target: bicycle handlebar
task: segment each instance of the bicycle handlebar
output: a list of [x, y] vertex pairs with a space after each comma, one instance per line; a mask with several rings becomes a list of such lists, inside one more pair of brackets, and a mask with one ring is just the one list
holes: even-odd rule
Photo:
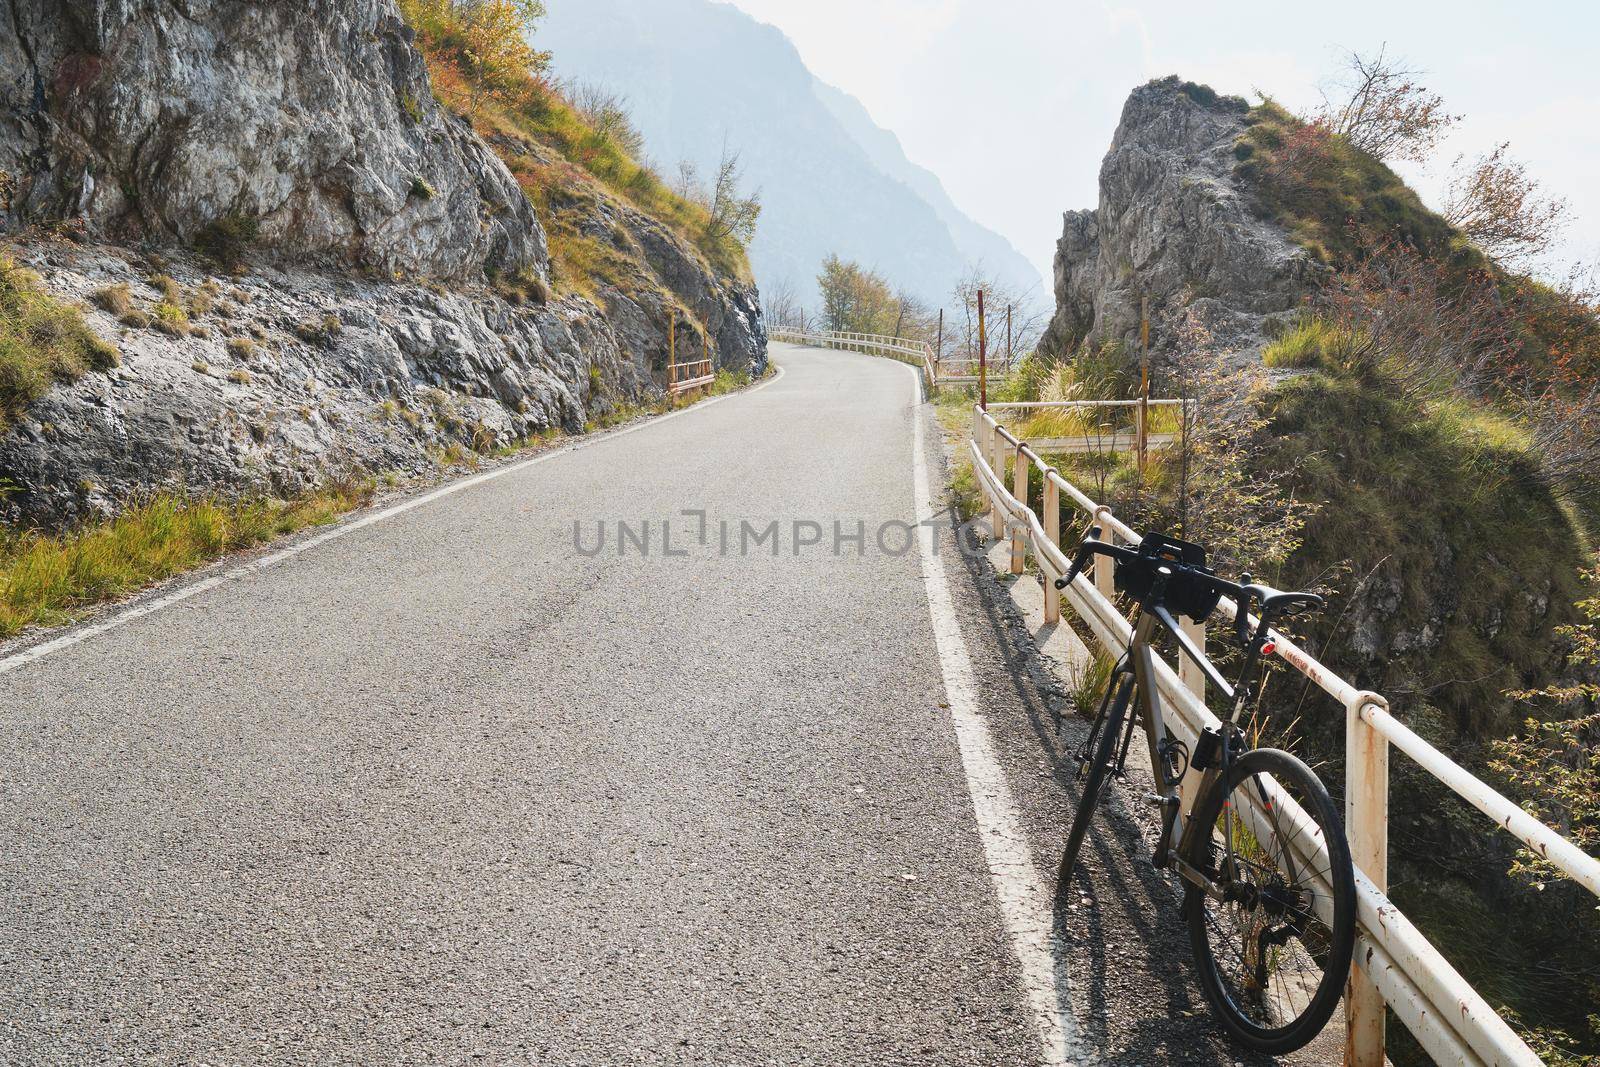
[[1101, 540], [1102, 531], [1100, 527], [1091, 527], [1086, 533], [1067, 575], [1054, 581], [1057, 590], [1064, 590], [1074, 582], [1093, 555], [1104, 555], [1119, 560], [1127, 561], [1139, 558], [1138, 554], [1130, 549], [1122, 548]]
[[[1236, 629], [1240, 645], [1250, 644], [1249, 618], [1253, 609], [1261, 614], [1257, 638], [1264, 636], [1271, 619], [1289, 617], [1322, 607], [1325, 602], [1322, 596], [1307, 592], [1285, 592], [1266, 585], [1252, 582], [1247, 573], [1238, 584], [1200, 569], [1184, 568], [1191, 578], [1203, 581], [1218, 593], [1232, 598], [1237, 606]], [[1090, 527], [1081, 543], [1068, 573], [1054, 582], [1057, 590], [1064, 590], [1072, 584], [1094, 556], [1106, 556], [1124, 564], [1144, 559], [1135, 549], [1116, 546], [1103, 540], [1101, 527]]]

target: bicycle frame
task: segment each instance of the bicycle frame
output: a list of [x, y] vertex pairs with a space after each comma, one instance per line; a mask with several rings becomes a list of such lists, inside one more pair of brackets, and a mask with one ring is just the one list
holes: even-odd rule
[[[1186, 848], [1185, 824], [1199, 802], [1231, 766], [1237, 750], [1229, 734], [1236, 733], [1246, 702], [1246, 685], [1256, 657], [1248, 656], [1237, 687], [1228, 683], [1198, 648], [1190, 641], [1167, 609], [1158, 602], [1142, 605], [1129, 648], [1127, 669], [1134, 675], [1138, 720], [1146, 736], [1153, 776], [1158, 792], [1151, 797], [1162, 808], [1163, 828], [1152, 863], [1160, 869], [1175, 861], [1179, 876], [1214, 895], [1221, 895], [1214, 883], [1195, 866]], [[1165, 627], [1177, 641], [1182, 654], [1187, 655], [1234, 706], [1215, 759], [1202, 768], [1194, 767], [1193, 752], [1186, 753], [1182, 772], [1174, 783], [1168, 769], [1170, 756], [1181, 744], [1168, 729], [1157, 679], [1154, 639], [1158, 625]], [[1232, 855], [1232, 841], [1225, 842], [1228, 855]], [[1260, 642], [1251, 642], [1249, 647], [1255, 651]], [[1262, 632], [1266, 633], [1266, 620], [1262, 620]], [[1125, 749], [1118, 762], [1125, 760]]]

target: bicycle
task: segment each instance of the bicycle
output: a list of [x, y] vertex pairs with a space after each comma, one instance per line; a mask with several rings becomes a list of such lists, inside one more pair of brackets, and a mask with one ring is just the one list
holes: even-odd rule
[[[1159, 534], [1148, 535], [1137, 548], [1110, 545], [1091, 527], [1059, 589], [1070, 586], [1093, 556], [1115, 561], [1115, 586], [1138, 606], [1131, 640], [1108, 682], [1090, 733], [1077, 755], [1083, 791], [1061, 861], [1058, 884], [1067, 886], [1105, 782], [1113, 774], [1123, 779], [1135, 728], [1145, 729], [1157, 791], [1147, 798], [1160, 808], [1161, 823], [1153, 865], [1174, 870], [1184, 891], [1180, 913], [1187, 925], [1200, 986], [1228, 1034], [1249, 1048], [1278, 1056], [1305, 1046], [1326, 1026], [1342, 994], [1354, 947], [1356, 902], [1353, 867], [1339, 814], [1323, 784], [1304, 762], [1282, 749], [1252, 748], [1240, 724], [1258, 666], [1275, 650], [1271, 622], [1322, 607], [1322, 597], [1253, 584], [1246, 573], [1239, 584], [1220, 578], [1208, 567], [1203, 547]], [[1192, 750], [1168, 731], [1156, 682], [1154, 648], [1159, 626], [1232, 704], [1231, 718], [1200, 734]], [[1227, 594], [1239, 605], [1234, 634], [1244, 651], [1238, 679], [1231, 686], [1181, 629], [1174, 615], [1204, 622]], [[1250, 626], [1252, 608], [1259, 612], [1259, 624]]]

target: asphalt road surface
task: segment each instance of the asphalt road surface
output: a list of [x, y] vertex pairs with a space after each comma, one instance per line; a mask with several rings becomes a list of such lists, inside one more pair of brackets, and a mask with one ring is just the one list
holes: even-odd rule
[[[1076, 795], [1070, 756], [1086, 731], [985, 560], [959, 552], [934, 504], [945, 476], [937, 431], [906, 366], [870, 357], [773, 345], [783, 376], [751, 390], [381, 507], [329, 531], [199, 574], [63, 635], [0, 649], [0, 1063], [1008, 1064], [1059, 1063], [1258, 1065], [1222, 1041], [1191, 979], [1171, 881], [1149, 866], [1151, 827], [1122, 785], [1090, 838], [1084, 874], [1059, 893], [1052, 875]], [[1309, 1049], [1295, 1064], [1336, 1062], [1337, 1048]]]
[[0, 672], [0, 1059], [7, 1062], [336, 1063], [1028, 1063], [1044, 1055], [985, 851], [944, 688], [922, 565], [899, 524], [916, 520], [911, 485], [913, 426], [933, 427], [915, 412], [913, 375], [894, 362], [773, 346], [786, 374], [769, 385], [479, 481]]

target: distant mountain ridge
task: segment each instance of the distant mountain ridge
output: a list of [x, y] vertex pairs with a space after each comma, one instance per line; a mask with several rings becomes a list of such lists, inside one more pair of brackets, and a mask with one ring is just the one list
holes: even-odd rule
[[788, 284], [808, 306], [817, 304], [815, 277], [825, 256], [835, 253], [883, 273], [891, 282], [936, 305], [945, 302], [965, 267], [978, 261], [1013, 287], [1048, 295], [1038, 271], [1007, 241], [959, 211], [934, 174], [908, 161], [896, 137], [876, 124], [858, 100], [815, 79], [786, 35], [729, 5], [703, 0], [555, 0], [537, 35], [538, 46], [552, 51], [557, 76], [597, 83], [627, 96], [633, 118], [644, 135], [648, 152], [670, 180], [680, 160], [693, 162], [703, 174], [713, 170], [725, 144], [741, 153], [747, 188], [761, 188], [764, 212], [749, 258], [763, 289]]
[[953, 239], [967, 261], [978, 263], [1023, 294], [1032, 291], [1048, 302], [1048, 292], [1037, 269], [1008, 239], [966, 215], [950, 197], [941, 180], [934, 172], [907, 159], [897, 134], [878, 125], [858, 98], [819, 80], [813, 83], [819, 99], [835, 115], [883, 172], [901, 181], [933, 208], [950, 231]]

